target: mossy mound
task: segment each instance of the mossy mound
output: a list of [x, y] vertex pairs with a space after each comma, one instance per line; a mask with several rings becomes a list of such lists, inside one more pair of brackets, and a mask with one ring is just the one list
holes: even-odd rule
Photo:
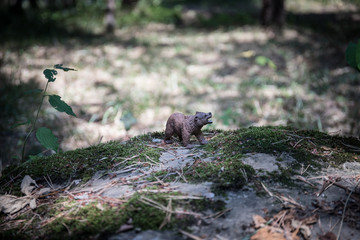
[[287, 127], [252, 127], [229, 131], [225, 131], [213, 130], [206, 133], [212, 136], [208, 144], [201, 148], [206, 151], [205, 157], [212, 157], [212, 162], [205, 162], [200, 159], [187, 169], [185, 177], [195, 182], [210, 181], [214, 182], [215, 190], [240, 189], [257, 174], [252, 167], [243, 163], [242, 160], [244, 154], [253, 153], [262, 153], [271, 154], [277, 156], [279, 163], [283, 160], [281, 157], [284, 152], [297, 160], [285, 169], [279, 166], [279, 173], [272, 172], [267, 175], [273, 179], [291, 186], [290, 178], [296, 171], [302, 167], [310, 166], [309, 171], [313, 171], [322, 167], [331, 165], [335, 167], [345, 162], [360, 161], [359, 155], [355, 152], [360, 150], [360, 142], [357, 138], [335, 136], [331, 136], [325, 133], [313, 130], [300, 130]]
[[[295, 171], [301, 167], [311, 166], [307, 172], [329, 166], [339, 167], [344, 162], [359, 161], [360, 140], [330, 135], [316, 131], [294, 129], [287, 127], [251, 127], [230, 131], [209, 130], [205, 134], [209, 140], [209, 144], [190, 150], [195, 161], [180, 170], [186, 181], [200, 183], [207, 181], [213, 182], [215, 193], [239, 189], [250, 183], [255, 189], [260, 181], [270, 181], [287, 184]], [[0, 239], [33, 239], [35, 235], [45, 239], [77, 239], [104, 238], [117, 232], [124, 225], [131, 225], [133, 229], [149, 229], [184, 228], [194, 223], [196, 214], [192, 215], [185, 212], [201, 213], [209, 210], [220, 211], [226, 206], [223, 201], [215, 202], [208, 199], [195, 199], [178, 196], [182, 193], [169, 189], [162, 191], [168, 185], [163, 182], [166, 175], [169, 182], [173, 179], [169, 169], [163, 169], [144, 176], [140, 182], [157, 182], [157, 184], [144, 185], [146, 191], [138, 191], [125, 198], [105, 198], [90, 192], [85, 200], [61, 191], [37, 199], [37, 208], [33, 210], [26, 209], [10, 220], [4, 215], [0, 216], [2, 222], [6, 222], [0, 233]], [[135, 137], [126, 142], [111, 142], [41, 158], [35, 158], [7, 172], [1, 179], [3, 192], [20, 195], [20, 181], [24, 175], [29, 175], [40, 182], [43, 176], [50, 176], [53, 181], [65, 182], [69, 179], [81, 179], [85, 181], [93, 176], [96, 171], [102, 170], [111, 172], [118, 166], [150, 166], [159, 161], [162, 151], [177, 151], [176, 145], [158, 145], [152, 142], [153, 138], [163, 138], [163, 133], [155, 133]], [[245, 155], [251, 153], [264, 153], [273, 155], [280, 164], [284, 152], [296, 160], [288, 168], [279, 167], [279, 173], [269, 173], [263, 177], [251, 166], [243, 163]], [[135, 190], [138, 183], [132, 182]], [[181, 209], [181, 215], [174, 209]], [[174, 170], [180, 175], [179, 169]]]
[[325, 162], [335, 166], [348, 161], [360, 161], [360, 159], [357, 153], [360, 149], [360, 143], [359, 139], [349, 137], [333, 136], [314, 130], [300, 130], [287, 127], [251, 127], [249, 128], [244, 128], [232, 131], [226, 131], [216, 134], [204, 148], [213, 154], [217, 154], [222, 158], [227, 158], [236, 159], [241, 158], [242, 154], [251, 153], [265, 153], [279, 155], [284, 152], [289, 154], [296, 159], [299, 164], [310, 164], [318, 167], [320, 162]]
[[[154, 148], [149, 146], [153, 138], [162, 135], [156, 132], [151, 134], [147, 134], [135, 137], [126, 142], [119, 142], [113, 141], [96, 145], [86, 148], [60, 153], [47, 157], [35, 157], [16, 167], [10, 167], [4, 171], [4, 175], [0, 180], [2, 184], [1, 192], [6, 192], [13, 184], [15, 187], [11, 194], [17, 195], [19, 183], [25, 175], [30, 175], [33, 179], [37, 180], [49, 175], [53, 183], [62, 182], [73, 179], [80, 179], [84, 182], [91, 178], [95, 172], [102, 170], [106, 171], [111, 170], [118, 164], [129, 165], [139, 162], [149, 162], [149, 158], [153, 161], [157, 162], [162, 150], [159, 148]], [[7, 185], [5, 189], [3, 184], [10, 181], [11, 185]], [[15, 181], [11, 181], [15, 176]]]

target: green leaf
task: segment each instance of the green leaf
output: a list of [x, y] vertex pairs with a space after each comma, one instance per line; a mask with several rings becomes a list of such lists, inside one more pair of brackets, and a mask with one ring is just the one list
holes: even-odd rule
[[258, 65], [263, 66], [269, 65], [267, 66], [275, 70], [277, 67], [275, 63], [270, 59], [264, 56], [260, 56], [256, 57], [255, 61]]
[[54, 135], [51, 130], [45, 127], [42, 127], [38, 129], [37, 128], [36, 137], [38, 140], [45, 148], [54, 150], [56, 153], [59, 147], [58, 140]]
[[268, 59], [268, 66], [273, 69], [275, 70], [277, 67], [276, 65], [272, 60]]
[[260, 56], [256, 57], [255, 61], [258, 65], [263, 66], [265, 66], [267, 64], [268, 60], [268, 58], [264, 56]]
[[355, 56], [356, 60], [356, 64], [357, 70], [359, 70], [360, 72], [360, 40], [359, 40], [356, 47], [356, 58]]
[[55, 75], [57, 75], [57, 71], [53, 69], [45, 69], [43, 72], [43, 73], [48, 80], [48, 82], [54, 82], [56, 80]]
[[54, 68], [59, 69], [61, 69], [66, 72], [69, 71], [78, 71], [75, 69], [66, 67], [62, 67], [63, 64], [58, 64], [54, 65]]
[[[357, 45], [353, 43], [349, 43], [349, 44], [345, 52], [345, 57], [347, 62], [351, 67], [356, 68], [357, 68], [357, 55], [356, 57], [357, 49]], [[359, 55], [360, 57], [360, 54]]]
[[24, 125], [30, 124], [32, 122], [29, 120], [25, 122], [23, 122], [17, 123], [11, 126], [11, 129], [13, 129], [19, 126]]
[[60, 112], [64, 112], [75, 117], [76, 117], [75, 113], [73, 112], [72, 108], [63, 101], [62, 101], [60, 96], [56, 95], [49, 95], [49, 102], [54, 108]]

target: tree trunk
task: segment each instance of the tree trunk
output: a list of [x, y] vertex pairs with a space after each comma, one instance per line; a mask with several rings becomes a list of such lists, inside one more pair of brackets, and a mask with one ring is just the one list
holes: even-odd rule
[[260, 19], [261, 20], [261, 24], [265, 26], [275, 25], [281, 28], [283, 26], [285, 19], [285, 13], [284, 4], [285, 0], [263, 0], [263, 2]]
[[105, 22], [106, 33], [111, 34], [115, 33], [114, 32], [115, 27], [116, 23], [115, 13], [116, 11], [116, 4], [115, 0], [107, 0], [107, 6], [105, 14], [104, 22]]

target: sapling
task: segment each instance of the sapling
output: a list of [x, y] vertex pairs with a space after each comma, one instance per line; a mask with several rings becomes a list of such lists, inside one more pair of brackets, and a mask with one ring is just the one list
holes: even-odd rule
[[[63, 67], [62, 64], [57, 64], [51, 69], [46, 69], [42, 72], [47, 80], [48, 80], [44, 89], [42, 92], [42, 97], [34, 120], [32, 123], [30, 131], [27, 134], [23, 143], [21, 159], [24, 163], [25, 153], [25, 147], [30, 135], [35, 129], [39, 114], [44, 101], [45, 97], [49, 97], [48, 98], [50, 105], [60, 112], [64, 112], [75, 117], [76, 117], [75, 113], [73, 112], [71, 107], [61, 100], [61, 97], [57, 95], [48, 95], [47, 93], [48, 83], [56, 81], [55, 75], [57, 75], [56, 69], [60, 69], [66, 72], [69, 71], [77, 71], [72, 68]], [[36, 137], [38, 140], [45, 148], [54, 150], [57, 153], [59, 145], [57, 139], [50, 129], [45, 127], [41, 127], [36, 130]]]

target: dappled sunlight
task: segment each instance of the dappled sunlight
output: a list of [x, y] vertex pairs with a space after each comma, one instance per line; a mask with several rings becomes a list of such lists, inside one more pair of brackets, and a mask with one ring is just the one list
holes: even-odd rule
[[[34, 78], [43, 82], [42, 70], [52, 64], [61, 62], [79, 70], [70, 74], [60, 74], [57, 81], [48, 89], [62, 96], [77, 112], [79, 119], [71, 120], [71, 131], [63, 136], [62, 149], [87, 146], [102, 141], [121, 139], [128, 135], [136, 135], [149, 131], [163, 131], [167, 116], [177, 110], [191, 115], [196, 111], [210, 111], [214, 113], [214, 128], [233, 129], [241, 126], [278, 125], [293, 124], [301, 128], [318, 128], [325, 131], [337, 131], [350, 132], [345, 120], [346, 116], [345, 109], [330, 95], [319, 96], [311, 91], [306, 83], [310, 74], [307, 68], [307, 62], [316, 61], [321, 51], [317, 48], [299, 53], [296, 45], [309, 44], [316, 45], [309, 36], [301, 34], [296, 29], [285, 29], [282, 37], [274, 37], [271, 32], [265, 32], [258, 28], [239, 28], [228, 31], [201, 32], [186, 30], [175, 31], [166, 25], [157, 24], [141, 30], [135, 27], [117, 32], [112, 42], [106, 42], [101, 45], [83, 45], [47, 47], [35, 46], [30, 48], [21, 55], [9, 52], [4, 61], [24, 63], [19, 73], [24, 81]], [[138, 120], [127, 132], [121, 118], [124, 112], [130, 112]], [[277, 69], [256, 65], [255, 56], [266, 56], [274, 62]], [[117, 39], [132, 39], [127, 45], [117, 43]], [[4, 65], [3, 70], [8, 73], [13, 66]], [[286, 43], [296, 41], [295, 47]], [[333, 73], [325, 77], [331, 78]]]

